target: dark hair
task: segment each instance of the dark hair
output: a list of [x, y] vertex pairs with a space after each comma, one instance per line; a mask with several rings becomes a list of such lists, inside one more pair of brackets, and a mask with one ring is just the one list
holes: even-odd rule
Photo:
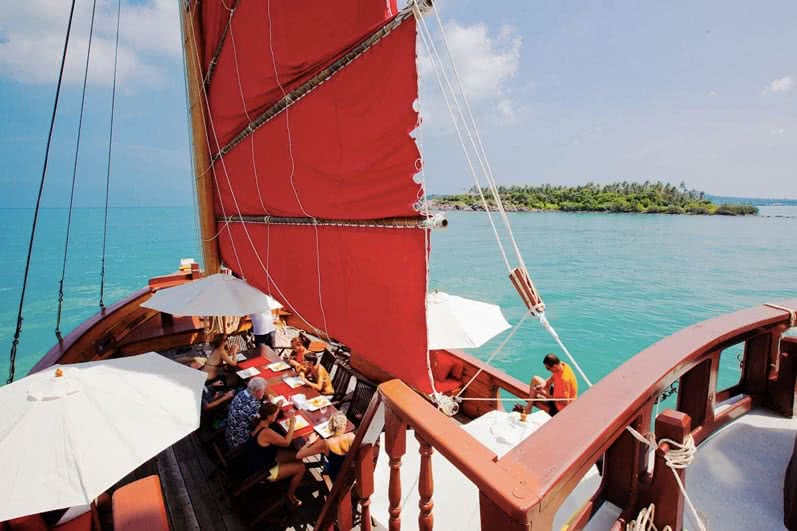
[[305, 353], [304, 358], [303, 358], [305, 362], [310, 362], [314, 365], [316, 364], [318, 360], [318, 356], [314, 353], [310, 352], [306, 354]]
[[550, 353], [544, 357], [543, 364], [546, 366], [552, 366], [556, 365], [560, 363], [560, 359], [554, 354]]
[[261, 420], [265, 419], [275, 413], [279, 408], [276, 404], [267, 401], [262, 404], [259, 411], [260, 418]]
[[222, 346], [226, 340], [227, 339], [227, 335], [223, 333], [220, 333], [215, 335], [211, 342], [211, 346], [212, 345], [214, 349]]
[[311, 341], [304, 333], [299, 333], [297, 337], [305, 348], [309, 348]]

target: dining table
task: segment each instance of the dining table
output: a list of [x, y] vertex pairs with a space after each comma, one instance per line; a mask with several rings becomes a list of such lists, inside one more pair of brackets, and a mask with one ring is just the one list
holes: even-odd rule
[[[305, 445], [307, 439], [314, 431], [323, 437], [323, 431], [321, 427], [339, 410], [332, 404], [325, 407], [320, 407], [312, 411], [305, 407], [314, 399], [321, 396], [320, 392], [305, 384], [294, 388], [286, 382], [286, 378], [298, 378], [298, 373], [291, 367], [280, 370], [274, 370], [274, 364], [284, 361], [275, 351], [266, 346], [263, 354], [252, 357], [238, 363], [237, 368], [238, 372], [247, 369], [255, 368], [259, 373], [246, 379], [257, 376], [264, 378], [268, 384], [267, 392], [270, 400], [282, 395], [286, 399], [280, 405], [280, 414], [277, 419], [277, 424], [280, 428], [284, 429], [280, 422], [290, 417], [291, 410], [295, 412], [298, 421], [298, 417], [302, 417], [309, 425], [295, 430], [292, 445], [296, 450]], [[305, 395], [304, 409], [301, 401], [294, 402], [295, 395]], [[347, 421], [346, 433], [356, 430], [351, 421]]]

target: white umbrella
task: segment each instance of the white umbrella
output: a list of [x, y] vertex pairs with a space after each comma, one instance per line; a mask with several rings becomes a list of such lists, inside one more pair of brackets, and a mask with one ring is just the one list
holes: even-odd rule
[[[130, 472], [199, 427], [201, 396], [206, 374], [171, 361], [155, 353], [110, 360], [52, 367], [0, 388], [0, 468], [3, 478], [0, 482], [0, 521], [45, 511], [87, 504]], [[57, 368], [62, 371], [62, 376], [56, 377]]]
[[465, 348], [475, 348], [480, 346], [496, 335], [511, 327], [503, 315], [499, 306], [440, 292], [427, 293], [427, 323], [428, 349]]
[[140, 306], [175, 315], [214, 316], [246, 315], [281, 308], [281, 304], [245, 281], [227, 274], [220, 273], [173, 287], [160, 290]]

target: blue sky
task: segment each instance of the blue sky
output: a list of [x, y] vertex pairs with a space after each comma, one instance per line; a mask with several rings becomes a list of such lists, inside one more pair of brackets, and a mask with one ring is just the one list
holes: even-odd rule
[[[576, 183], [655, 179], [681, 183], [715, 194], [797, 198], [797, 11], [797, 3], [785, 1], [757, 2], [590, 2], [503, 0], [499, 2], [438, 0], [438, 5], [498, 183]], [[192, 201], [190, 161], [176, 0], [124, 2], [111, 195], [114, 205], [190, 205]], [[40, 172], [69, 2], [57, 0], [33, 0], [0, 8], [0, 152], [6, 165], [0, 176], [0, 206], [32, 206]], [[100, 0], [78, 174], [77, 205], [103, 204], [115, 2]], [[432, 193], [456, 192], [471, 186], [472, 180], [451, 127], [426, 51], [419, 46], [427, 189]], [[68, 195], [90, 9], [89, 0], [78, 0], [74, 39], [48, 173], [45, 205], [64, 205]], [[427, 15], [426, 21], [434, 30], [435, 18]]]

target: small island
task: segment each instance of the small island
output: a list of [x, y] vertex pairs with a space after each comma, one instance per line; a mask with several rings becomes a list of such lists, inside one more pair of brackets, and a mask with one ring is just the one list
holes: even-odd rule
[[[538, 186], [498, 186], [501, 201], [507, 211], [522, 212], [547, 211], [670, 214], [715, 215], [758, 215], [758, 208], [750, 204], [713, 203], [704, 192], [688, 189], [684, 183], [678, 186], [666, 183], [648, 181], [643, 183], [627, 182], [607, 184], [589, 184], [577, 186], [542, 185]], [[474, 187], [466, 193], [451, 195], [430, 196], [430, 208], [438, 210], [484, 210], [478, 191]], [[485, 189], [488, 206], [491, 210], [495, 208], [495, 202]]]

